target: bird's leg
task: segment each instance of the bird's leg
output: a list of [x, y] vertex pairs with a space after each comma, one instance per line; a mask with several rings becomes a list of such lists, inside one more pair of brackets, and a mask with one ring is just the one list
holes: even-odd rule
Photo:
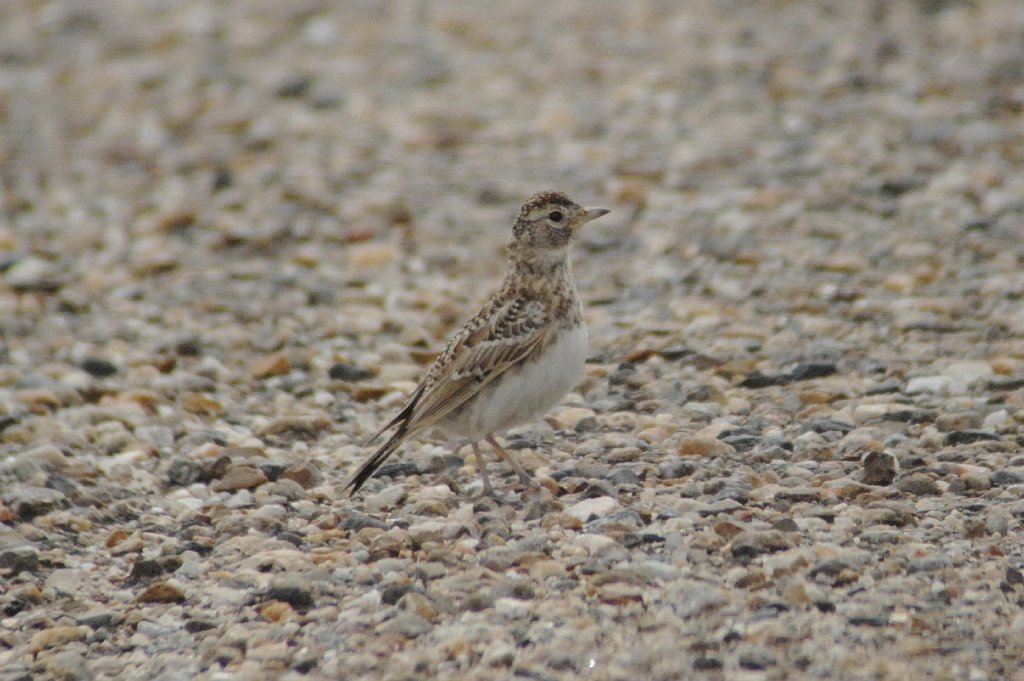
[[505, 461], [509, 463], [518, 476], [521, 482], [528, 487], [537, 487], [539, 485], [504, 448], [500, 446], [492, 434], [488, 434], [485, 439], [497, 455]]
[[472, 441], [472, 446], [480, 476], [483, 484], [483, 491], [481, 496], [494, 496], [494, 490], [488, 477], [486, 471], [485, 463], [482, 454], [476, 441]]

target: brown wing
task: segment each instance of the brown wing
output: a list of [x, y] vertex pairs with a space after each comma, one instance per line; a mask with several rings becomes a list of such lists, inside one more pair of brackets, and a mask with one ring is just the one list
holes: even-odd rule
[[550, 320], [548, 310], [541, 302], [533, 300], [514, 299], [504, 302], [497, 302], [485, 308], [451, 341], [423, 381], [423, 391], [413, 409], [407, 424], [410, 434], [429, 428], [470, 399], [492, 381], [527, 357], [539, 346], [543, 344], [548, 332]]

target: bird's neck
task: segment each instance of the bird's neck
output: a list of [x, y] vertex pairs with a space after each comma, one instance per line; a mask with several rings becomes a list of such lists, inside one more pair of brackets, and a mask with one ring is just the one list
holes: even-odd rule
[[534, 284], [549, 290], [553, 287], [558, 288], [565, 287], [574, 291], [575, 289], [570, 259], [567, 250], [556, 253], [546, 254], [531, 254], [511, 253], [508, 271], [506, 278], [507, 283], [517, 282], [528, 287]]
[[582, 322], [582, 307], [577, 291], [568, 254], [564, 253], [559, 257], [523, 257], [517, 254], [510, 255], [510, 265], [502, 288], [504, 293], [512, 297], [536, 300], [558, 300], [558, 305], [553, 314], [571, 326]]

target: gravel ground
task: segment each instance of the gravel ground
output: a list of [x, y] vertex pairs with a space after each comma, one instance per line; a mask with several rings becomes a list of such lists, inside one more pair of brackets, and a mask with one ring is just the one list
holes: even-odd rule
[[[0, 6], [0, 679], [222, 679], [1024, 679], [1024, 171], [1024, 5], [1017, 0], [858, 2], [432, 2], [5, 0]], [[474, 462], [434, 441], [412, 442], [353, 500], [340, 492], [349, 472], [369, 452], [360, 443], [397, 409], [444, 340], [496, 285], [512, 217], [529, 193], [551, 188], [614, 211], [592, 227], [574, 258], [593, 340], [585, 378], [547, 420], [511, 431], [505, 439], [548, 492], [522, 496], [505, 466], [491, 464], [508, 502], [477, 502]]]

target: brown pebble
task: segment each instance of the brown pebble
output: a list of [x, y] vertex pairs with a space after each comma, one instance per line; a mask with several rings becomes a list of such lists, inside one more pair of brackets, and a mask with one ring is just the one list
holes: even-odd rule
[[688, 457], [716, 457], [734, 454], [736, 450], [732, 445], [712, 437], [699, 435], [686, 437], [681, 440], [678, 445], [677, 452], [679, 456]]
[[277, 352], [265, 356], [253, 362], [250, 366], [249, 371], [251, 376], [258, 379], [266, 378], [287, 373], [291, 368], [291, 363], [287, 356], [282, 352]]
[[262, 470], [254, 466], [242, 464], [231, 467], [220, 479], [213, 482], [211, 488], [214, 492], [254, 488], [267, 482], [268, 479]]
[[891, 484], [897, 475], [899, 470], [898, 462], [892, 454], [878, 451], [871, 451], [863, 457], [863, 475], [862, 480], [865, 484], [883, 486]]
[[34, 654], [49, 648], [66, 645], [71, 642], [84, 640], [92, 630], [87, 626], [58, 626], [40, 631], [33, 635], [26, 648], [27, 652]]
[[224, 409], [220, 402], [202, 393], [190, 392], [186, 392], [181, 396], [180, 403], [181, 407], [186, 411], [193, 414], [205, 416], [216, 416], [222, 413]]
[[173, 584], [166, 582], [156, 582], [147, 587], [138, 597], [136, 602], [143, 603], [168, 603], [183, 602], [187, 600], [185, 595], [182, 590]]
[[322, 482], [324, 478], [323, 474], [319, 470], [314, 467], [304, 463], [297, 463], [289, 466], [280, 473], [279, 479], [288, 479], [297, 483], [305, 489], [309, 489], [316, 486]]

